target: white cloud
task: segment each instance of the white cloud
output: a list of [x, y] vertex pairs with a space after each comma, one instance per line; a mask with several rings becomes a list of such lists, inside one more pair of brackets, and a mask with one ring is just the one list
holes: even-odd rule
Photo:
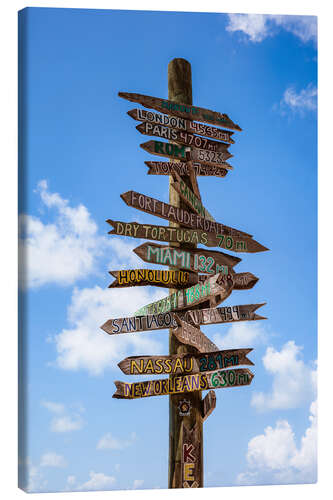
[[44, 491], [47, 485], [47, 481], [44, 477], [39, 468], [31, 462], [30, 458], [27, 458], [19, 461], [19, 467], [21, 468], [19, 476], [19, 485], [25, 492], [32, 493]]
[[269, 36], [273, 36], [281, 29], [290, 32], [300, 39], [304, 43], [311, 41], [316, 43], [317, 39], [317, 19], [313, 16], [270, 15], [256, 14], [228, 14], [229, 22], [226, 28], [227, 31], [232, 32], [239, 31], [243, 33], [253, 42], [260, 42]]
[[59, 468], [66, 467], [67, 463], [64, 457], [54, 452], [48, 452], [44, 454], [43, 454], [41, 458], [40, 465], [42, 467], [52, 467]]
[[47, 212], [48, 217], [53, 216], [52, 222], [44, 222], [41, 218], [25, 214], [19, 214], [19, 278], [20, 288], [37, 288], [47, 284], [67, 286], [94, 273], [98, 273], [100, 260], [109, 257], [109, 263], [103, 267], [103, 274], [108, 270], [122, 269], [129, 266], [142, 268], [148, 266], [132, 251], [141, 241], [132, 238], [127, 239], [107, 235], [107, 231], [112, 229], [105, 224], [103, 236], [99, 235], [97, 225], [84, 205], [80, 204], [74, 207], [70, 206], [69, 201], [63, 198], [57, 193], [50, 193], [46, 179], [38, 183], [36, 191], [40, 197], [43, 209]]
[[52, 419], [51, 424], [51, 431], [60, 433], [69, 432], [82, 429], [83, 425], [84, 427], [84, 422], [82, 418], [78, 416], [77, 417], [73, 417], [66, 415], [64, 416], [63, 416]]
[[37, 492], [41, 491], [45, 488], [47, 484], [47, 480], [44, 479], [38, 467], [35, 466], [31, 464], [29, 465], [28, 466], [28, 483], [26, 487], [26, 490], [31, 493], [32, 492]]
[[270, 426], [265, 429], [264, 434], [252, 438], [248, 445], [247, 460], [250, 467], [266, 467], [278, 470], [285, 468], [285, 464], [287, 464], [296, 451], [295, 438], [294, 434], [288, 422], [284, 420], [282, 421], [278, 421], [274, 429]]
[[311, 404], [310, 410], [310, 414], [309, 419], [311, 423], [310, 427], [307, 429], [301, 441], [301, 446], [299, 450], [295, 453], [291, 461], [291, 465], [301, 471], [303, 471], [304, 476], [309, 475], [313, 476], [316, 471], [317, 449], [317, 400]]
[[138, 489], [143, 486], [144, 482], [144, 480], [142, 479], [135, 479], [133, 483], [133, 489]]
[[306, 430], [301, 440], [300, 446], [297, 447], [294, 433], [291, 426], [286, 420], [278, 421], [273, 429], [270, 425], [264, 430], [264, 434], [256, 436], [249, 441], [246, 455], [248, 470], [238, 475], [237, 480], [238, 484], [246, 485], [280, 483], [311, 483], [316, 482], [317, 470], [317, 403], [315, 400], [310, 407], [310, 425]]
[[114, 476], [108, 476], [103, 473], [98, 473], [90, 470], [89, 474], [90, 478], [88, 481], [77, 487], [78, 490], [83, 491], [92, 491], [103, 490], [107, 489], [114, 484], [116, 480]]
[[315, 111], [317, 108], [317, 89], [314, 85], [310, 84], [305, 88], [301, 90], [299, 93], [291, 86], [286, 89], [284, 93], [283, 97], [280, 102], [280, 110], [284, 115], [287, 110], [292, 110], [293, 112], [301, 114], [303, 116], [306, 111]]
[[135, 432], [131, 434], [131, 438], [126, 440], [122, 440], [115, 437], [109, 432], [110, 433], [106, 433], [98, 442], [97, 445], [97, 449], [103, 449], [122, 450], [127, 447], [131, 445], [132, 445], [136, 438]]
[[272, 347], [268, 347], [263, 358], [263, 363], [266, 370], [273, 375], [272, 391], [266, 394], [262, 392], [254, 393], [251, 403], [257, 410], [262, 411], [273, 409], [284, 409], [295, 408], [311, 398], [313, 398], [316, 392], [316, 367], [311, 364], [305, 364], [300, 357], [302, 347], [296, 345], [294, 341], [289, 341], [282, 347], [281, 351], [277, 351]]
[[19, 215], [19, 260], [20, 264], [19, 275], [21, 288], [30, 287], [36, 288], [49, 283], [60, 285], [71, 285], [78, 279], [86, 277], [96, 269], [96, 260], [102, 253], [108, 242], [107, 238], [98, 236], [96, 223], [92, 219], [86, 207], [81, 204], [76, 207], [70, 207], [68, 200], [63, 199], [58, 193], [49, 193], [47, 181], [39, 181], [37, 190], [44, 206], [49, 210], [54, 209], [55, 213], [54, 222], [45, 224], [40, 218], [24, 214]]
[[65, 409], [65, 407], [62, 403], [58, 403], [46, 401], [43, 401], [41, 404], [51, 412], [57, 414], [59, 414], [64, 413]]
[[144, 305], [165, 296], [167, 292], [162, 290], [152, 291], [144, 287], [117, 290], [103, 289], [97, 286], [93, 288], [74, 289], [68, 311], [68, 316], [70, 327], [64, 329], [58, 334], [53, 337], [57, 351], [56, 366], [65, 370], [77, 370], [82, 369], [86, 370], [92, 375], [100, 375], [105, 369], [115, 367], [120, 360], [130, 354], [133, 355], [148, 352], [152, 354], [158, 354], [161, 347], [160, 343], [154, 340], [154, 333], [139, 333], [132, 335], [109, 336], [100, 329], [100, 325], [110, 318], [124, 317], [130, 316], [135, 310]]
[[85, 423], [81, 415], [85, 410], [81, 405], [77, 405], [74, 411], [72, 407], [69, 412], [64, 405], [60, 403], [58, 403], [43, 401], [41, 405], [49, 410], [49, 411], [57, 416], [53, 417], [50, 424], [50, 430], [53, 432], [64, 433], [82, 429]]
[[229, 349], [252, 346], [266, 342], [267, 335], [263, 326], [258, 322], [241, 322], [239, 323], [233, 323], [228, 329], [225, 336], [223, 336], [219, 333], [213, 335], [213, 340], [216, 345], [222, 349]]
[[305, 43], [309, 41], [317, 42], [317, 18], [314, 16], [304, 16], [282, 15], [271, 15], [270, 18], [276, 25], [281, 27], [287, 31], [290, 32], [300, 39], [301, 41]]
[[[133, 238], [129, 238], [125, 239], [118, 238], [113, 235], [110, 236], [109, 247], [113, 253], [112, 258], [107, 265], [108, 270], [114, 270], [128, 268], [143, 268], [149, 265], [141, 260], [132, 250], [140, 244], [141, 240]], [[110, 275], [110, 281], [112, 278]]]
[[232, 32], [237, 31], [241, 31], [247, 35], [251, 41], [255, 42], [259, 42], [268, 36], [268, 30], [266, 20], [266, 16], [259, 14], [228, 14], [229, 19], [229, 23], [226, 28], [226, 30]]

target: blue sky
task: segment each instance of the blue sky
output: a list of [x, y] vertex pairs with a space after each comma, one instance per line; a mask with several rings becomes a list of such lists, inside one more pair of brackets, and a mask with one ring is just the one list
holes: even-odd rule
[[[157, 160], [138, 146], [147, 139], [135, 130], [136, 123], [125, 113], [136, 106], [116, 96], [120, 90], [167, 98], [167, 64], [175, 57], [185, 57], [192, 65], [193, 104], [226, 113], [244, 130], [234, 134], [235, 144], [230, 147], [234, 169], [225, 178], [201, 177], [198, 181], [204, 204], [218, 221], [248, 232], [271, 251], [255, 254], [241, 254], [237, 272], [250, 271], [261, 279], [251, 291], [234, 291], [225, 305], [268, 302], [259, 312], [268, 317], [268, 321], [201, 327], [204, 332], [221, 347], [252, 347], [255, 377], [250, 387], [217, 392], [217, 408], [204, 424], [205, 486], [315, 482], [316, 476], [317, 244], [317, 134], [316, 105], [317, 83], [316, 18], [292, 16], [268, 16], [32, 8], [21, 12], [21, 23], [25, 25], [24, 54], [27, 64], [23, 77], [25, 103], [22, 176], [20, 211], [20, 250], [26, 254], [26, 272], [21, 283], [21, 293], [27, 304], [24, 335], [27, 341], [27, 447], [20, 461], [27, 466], [28, 491], [152, 488], [167, 488], [168, 434], [168, 397], [128, 401], [112, 399], [115, 379], [126, 380], [116, 364], [127, 355], [168, 354], [168, 331], [110, 337], [98, 327], [109, 318], [129, 315], [138, 308], [168, 294], [153, 286], [110, 291], [108, 270], [144, 266], [131, 250], [144, 241], [107, 235], [106, 218], [162, 225], [163, 221], [126, 206], [118, 195], [131, 189], [168, 201], [168, 179], [164, 176], [146, 176], [145, 160]], [[227, 460], [221, 449], [229, 450]]]

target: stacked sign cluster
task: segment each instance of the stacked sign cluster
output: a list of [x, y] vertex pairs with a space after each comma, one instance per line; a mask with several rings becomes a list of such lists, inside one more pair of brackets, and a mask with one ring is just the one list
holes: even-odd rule
[[[121, 198], [129, 206], [177, 224], [177, 227], [106, 220], [114, 228], [108, 233], [149, 240], [133, 250], [146, 263], [170, 266], [169, 270], [153, 269], [135, 269], [109, 271], [115, 279], [109, 288], [150, 285], [175, 289], [175, 292], [156, 302], [144, 306], [129, 317], [108, 320], [101, 328], [110, 335], [165, 329], [171, 329], [179, 342], [195, 348], [196, 354], [127, 357], [118, 364], [126, 375], [137, 374], [174, 375], [168, 378], [131, 383], [115, 381], [117, 390], [112, 397], [129, 399], [163, 395], [170, 395], [212, 389], [250, 385], [254, 375], [248, 368], [239, 368], [240, 365], [254, 365], [246, 356], [252, 349], [221, 350], [200, 331], [200, 325], [266, 319], [254, 312], [264, 304], [253, 304], [218, 307], [234, 290], [246, 290], [252, 288], [258, 280], [251, 272], [235, 273], [234, 268], [242, 259], [220, 251], [202, 249], [193, 246], [217, 247], [236, 252], [260, 252], [268, 249], [253, 239], [252, 235], [217, 222], [203, 205], [197, 182], [197, 176], [211, 176], [224, 177], [233, 167], [226, 161], [233, 156], [228, 151], [234, 132], [217, 128], [211, 125], [220, 125], [232, 130], [242, 130], [227, 115], [190, 105], [177, 104], [171, 101], [132, 93], [119, 93], [119, 96], [142, 105], [148, 109], [133, 109], [127, 113], [134, 119], [141, 122], [136, 128], [143, 134], [159, 138], [140, 144], [148, 153], [172, 159], [168, 162], [158, 161], [146, 161], [150, 175], [171, 175], [173, 180], [172, 185], [188, 208], [180, 208], [141, 193], [131, 191], [121, 194]], [[215, 406], [215, 394], [212, 390], [205, 399], [209, 409], [202, 414], [204, 420]], [[188, 409], [185, 401], [179, 409], [185, 416]], [[166, 244], [153, 243], [152, 239]], [[191, 182], [183, 181], [185, 175]]]

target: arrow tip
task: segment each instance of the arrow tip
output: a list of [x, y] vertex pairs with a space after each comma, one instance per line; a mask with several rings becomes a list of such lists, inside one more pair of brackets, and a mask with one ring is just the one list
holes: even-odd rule
[[131, 195], [132, 191], [127, 191], [127, 192], [120, 194], [121, 199], [128, 205], [129, 205]]
[[106, 328], [107, 328], [107, 325], [108, 321], [106, 322], [102, 325], [100, 327], [98, 327], [104, 331], [104, 332], [109, 333]]

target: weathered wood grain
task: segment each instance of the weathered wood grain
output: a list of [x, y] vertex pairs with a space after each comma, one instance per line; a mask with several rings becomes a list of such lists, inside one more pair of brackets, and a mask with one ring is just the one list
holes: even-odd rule
[[147, 269], [135, 269], [111, 271], [108, 272], [117, 279], [109, 285], [109, 288], [117, 288], [137, 286], [145, 286], [149, 285], [170, 288], [184, 288], [197, 283], [198, 279], [197, 275], [193, 273], [175, 270], [157, 270]]
[[202, 443], [200, 437], [199, 428], [197, 422], [192, 429], [188, 429], [184, 421], [181, 421], [181, 466], [182, 488], [195, 488], [199, 487], [200, 483], [202, 467], [201, 461], [202, 459]]
[[219, 152], [223, 152], [227, 151], [230, 145], [195, 135], [188, 132], [181, 131], [161, 125], [156, 125], [149, 122], [144, 122], [136, 126], [136, 128], [141, 134], [170, 140], [183, 145], [195, 148]]
[[169, 312], [150, 315], [135, 316], [111, 319], [107, 320], [100, 328], [110, 335], [148, 331], [172, 328], [178, 326], [172, 312], [168, 311]]
[[118, 96], [133, 102], [138, 103], [147, 108], [151, 108], [163, 113], [195, 121], [202, 122], [225, 127], [229, 129], [240, 131], [242, 130], [239, 126], [232, 121], [227, 114], [209, 110], [208, 109], [186, 104], [182, 104], [174, 102], [173, 101], [135, 93], [119, 92]]
[[188, 311], [184, 314], [184, 319], [189, 322], [195, 325], [202, 325], [226, 323], [242, 321], [261, 320], [266, 318], [255, 313], [256, 310], [267, 303], [262, 303], [260, 304], [251, 304], [231, 306], [226, 306], [217, 308], [195, 309]]
[[[198, 325], [221, 324], [226, 323], [244, 321], [262, 320], [268, 319], [255, 313], [258, 308], [266, 304], [262, 303], [260, 304], [252, 304], [228, 306], [215, 308], [203, 309], [194, 309], [184, 312], [178, 311], [177, 314], [180, 318], [191, 324]], [[105, 322], [100, 328], [110, 335], [158, 330], [177, 327], [177, 323], [173, 312], [168, 312], [149, 315], [135, 316], [110, 319]]]
[[[248, 290], [252, 288], [258, 282], [259, 278], [258, 278], [251, 273], [247, 272], [241, 273], [234, 273], [232, 269], [230, 274], [233, 274], [234, 284], [234, 289], [237, 290]], [[198, 281], [196, 282], [202, 283], [208, 278], [205, 276], [207, 275], [203, 274], [198, 276]]]
[[[178, 409], [175, 405], [182, 396], [181, 394], [169, 396], [169, 455], [168, 484], [170, 488], [177, 488], [182, 487], [181, 478], [181, 471], [178, 470], [177, 464], [181, 462], [181, 443], [180, 436], [181, 422], [185, 420], [191, 429], [195, 424], [198, 431], [198, 438], [201, 443], [201, 456], [203, 447], [203, 425], [200, 417], [201, 401], [201, 390], [187, 394], [186, 398], [189, 402], [191, 409], [189, 416], [180, 416]], [[171, 61], [168, 66], [168, 98], [173, 101], [192, 104], [191, 66], [185, 59], [177, 58]], [[169, 331], [169, 354], [175, 354], [187, 352], [191, 352], [192, 348], [178, 342], [170, 329]], [[185, 208], [177, 193], [170, 184], [171, 179], [169, 177], [169, 204]], [[201, 466], [199, 486], [203, 487], [203, 469]], [[193, 178], [185, 177], [184, 180], [194, 187]], [[177, 224], [170, 222], [169, 226], [176, 228]], [[193, 244], [186, 247], [193, 248]], [[201, 464], [204, 459], [201, 457]], [[169, 294], [173, 293], [171, 289]]]
[[252, 289], [259, 279], [251, 273], [249, 272], [246, 272], [242, 273], [236, 273], [234, 276], [234, 289], [237, 290], [247, 290]]
[[216, 407], [216, 395], [214, 390], [210, 390], [202, 401], [202, 420], [205, 421], [212, 413]]
[[140, 147], [149, 153], [160, 156], [175, 159], [184, 162], [190, 161], [199, 162], [206, 165], [215, 165], [232, 171], [233, 167], [229, 164], [225, 161], [234, 156], [227, 151], [217, 152], [201, 149], [191, 148], [184, 145], [178, 145], [174, 143], [166, 143], [164, 142], [151, 140], [141, 144]]
[[252, 238], [244, 238], [236, 236], [228, 236], [211, 233], [205, 231], [173, 227], [153, 225], [149, 224], [140, 224], [136, 222], [125, 222], [108, 219], [105, 221], [115, 228], [107, 233], [143, 239], [153, 240], [157, 241], [182, 244], [183, 243], [202, 244], [207, 247], [217, 247], [236, 252], [254, 253], [268, 250], [269, 249]]
[[[173, 172], [177, 172], [180, 176], [189, 175], [193, 170], [196, 176], [208, 176], [225, 177], [229, 171], [227, 169], [216, 165], [206, 165], [189, 161], [187, 162], [179, 162], [145, 161], [145, 164], [149, 167], [148, 175], [172, 175]], [[230, 165], [227, 166], [231, 167]]]
[[233, 144], [234, 140], [230, 137], [235, 133], [226, 130], [220, 129], [214, 127], [191, 121], [185, 119], [167, 115], [144, 109], [132, 109], [126, 113], [135, 120], [143, 122], [148, 122], [165, 126], [195, 134], [211, 138], [217, 140]]
[[169, 204], [159, 200], [134, 191], [128, 191], [120, 195], [123, 201], [129, 206], [147, 213], [184, 226], [209, 232], [227, 236], [240, 236], [246, 238], [252, 238], [250, 234], [234, 228], [225, 225], [221, 223], [209, 220], [197, 214], [192, 213], [187, 210]]
[[215, 352], [220, 349], [208, 338], [204, 334], [200, 329], [190, 324], [185, 321], [181, 320], [177, 314], [175, 314], [175, 318], [178, 326], [172, 330], [174, 335], [175, 335], [179, 342], [196, 348], [199, 352], [203, 353], [208, 352]]
[[209, 212], [203, 205], [201, 201], [195, 194], [186, 184], [181, 178], [177, 172], [173, 172], [172, 174], [174, 181], [171, 186], [177, 191], [180, 196], [191, 209], [191, 210], [204, 218], [211, 221], [216, 222], [213, 216]]
[[116, 390], [112, 397], [120, 399], [131, 399], [155, 396], [177, 394], [203, 390], [224, 388], [245, 386], [251, 384], [254, 374], [247, 368], [238, 368], [234, 369], [219, 370], [207, 373], [191, 374], [164, 379], [151, 380], [140, 382], [128, 383], [115, 380]]
[[154, 356], [131, 356], [124, 359], [117, 364], [125, 375], [140, 375], [155, 374], [155, 375], [168, 374], [175, 375], [213, 371], [230, 367], [244, 365], [255, 365], [247, 356], [253, 349], [249, 348], [222, 350], [217, 349], [213, 352], [207, 352], [195, 354], [185, 354]]
[[184, 249], [156, 244], [156, 243], [147, 242], [133, 249], [134, 253], [141, 258], [144, 262], [170, 266], [190, 271], [213, 275], [220, 272], [229, 273], [233, 273], [233, 267], [239, 263], [241, 259], [235, 256], [227, 254], [222, 252], [210, 250], [205, 250], [200, 248], [194, 249]]
[[208, 278], [204, 283], [199, 283], [189, 288], [180, 290], [164, 298], [143, 307], [134, 313], [134, 316], [140, 315], [146, 315], [160, 313], [170, 311], [177, 311], [196, 306], [204, 302], [208, 302], [214, 299], [215, 303], [218, 304], [224, 300], [231, 294], [233, 287], [233, 280], [232, 275], [227, 275], [220, 273]]

